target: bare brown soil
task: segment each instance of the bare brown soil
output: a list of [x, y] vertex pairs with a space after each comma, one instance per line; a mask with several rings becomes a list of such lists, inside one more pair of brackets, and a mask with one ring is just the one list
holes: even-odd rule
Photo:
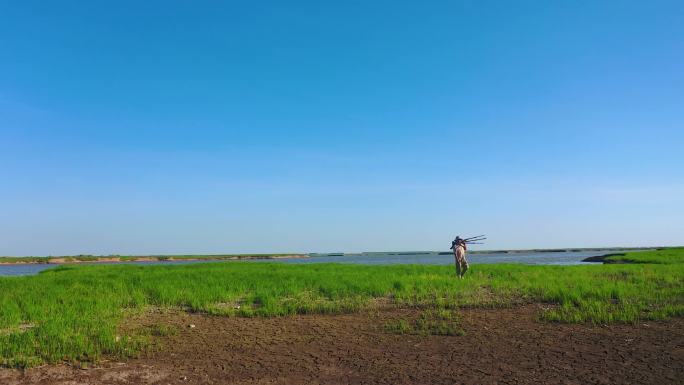
[[491, 310], [475, 309], [461, 310], [461, 320], [466, 336], [427, 336], [390, 334], [382, 326], [391, 320], [416, 318], [420, 311], [415, 309], [388, 309], [370, 313], [328, 316], [318, 315], [263, 319], [228, 318], [178, 312], [149, 314], [137, 321], [137, 326], [174, 325], [179, 331], [177, 335], [158, 338], [159, 350], [125, 362], [104, 362], [99, 367], [83, 370], [64, 365], [47, 366], [25, 370], [0, 370], [0, 385], [54, 384], [58, 385], [77, 384], [680, 384], [684, 383], [684, 319], [628, 325], [598, 326], [553, 324], [537, 322], [539, 304], [516, 308]]

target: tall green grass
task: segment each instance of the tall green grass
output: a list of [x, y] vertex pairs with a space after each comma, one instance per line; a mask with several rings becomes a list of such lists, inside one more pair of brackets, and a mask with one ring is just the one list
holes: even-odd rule
[[684, 263], [684, 248], [667, 248], [654, 251], [646, 251], [618, 254], [606, 257], [606, 263], [637, 263], [660, 264], [680, 264]]
[[[93, 361], [104, 355], [129, 356], [139, 351], [146, 342], [134, 336], [118, 335], [117, 328], [128, 314], [143, 311], [147, 307], [179, 307], [189, 311], [223, 315], [254, 316], [278, 316], [292, 314], [353, 312], [373, 305], [380, 298], [398, 305], [445, 309], [467, 306], [510, 306], [517, 303], [538, 302], [557, 304], [539, 316], [544, 320], [563, 322], [634, 322], [684, 315], [684, 264], [637, 264], [564, 266], [474, 265], [464, 280], [454, 279], [453, 266], [402, 265], [380, 266], [333, 264], [298, 265], [271, 263], [232, 262], [222, 263], [164, 266], [114, 265], [98, 266], [62, 266], [33, 276], [0, 278], [0, 366], [29, 366], [44, 362], [77, 361]], [[684, 254], [684, 248], [673, 252]]]

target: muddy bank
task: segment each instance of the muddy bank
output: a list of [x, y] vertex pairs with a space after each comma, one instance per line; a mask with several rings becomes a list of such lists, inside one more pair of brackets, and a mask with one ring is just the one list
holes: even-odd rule
[[460, 317], [465, 336], [435, 336], [399, 335], [386, 332], [383, 325], [398, 319], [414, 319], [421, 311], [414, 309], [387, 309], [369, 313], [331, 316], [319, 315], [276, 318], [232, 318], [183, 313], [153, 313], [129, 323], [130, 327], [165, 325], [179, 330], [177, 335], [159, 338], [158, 352], [124, 362], [104, 362], [100, 367], [83, 370], [61, 365], [19, 370], [0, 370], [0, 383], [9, 385], [56, 384], [382, 384], [680, 384], [684, 382], [684, 319], [675, 319], [664, 322], [648, 322], [631, 325], [594, 326], [541, 323], [536, 320], [541, 305], [531, 305], [517, 308], [488, 310], [479, 309], [461, 310]]
[[622, 253], [611, 253], [609, 254], [601, 255], [589, 257], [582, 260], [582, 262], [592, 262], [609, 264], [614, 263], [623, 263], [625, 262], [616, 261], [606, 260], [607, 257], [616, 256], [623, 256], [626, 254]]

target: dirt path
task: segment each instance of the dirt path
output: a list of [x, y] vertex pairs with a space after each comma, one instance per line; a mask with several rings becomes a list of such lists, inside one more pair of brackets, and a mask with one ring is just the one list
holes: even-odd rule
[[101, 367], [84, 370], [63, 366], [48, 366], [26, 370], [0, 370], [0, 385], [54, 384], [58, 385], [91, 384], [436, 384], [684, 384], [684, 319], [628, 325], [601, 327], [539, 323], [535, 319], [538, 305], [502, 310], [461, 310], [464, 336], [408, 336], [385, 333], [382, 326], [392, 319], [416, 317], [418, 310], [386, 310], [377, 313], [329, 316], [305, 316], [265, 319], [213, 317], [195, 314], [154, 314], [147, 317], [145, 323], [178, 325], [180, 334], [162, 339], [165, 348], [146, 357], [121, 363], [106, 363]]

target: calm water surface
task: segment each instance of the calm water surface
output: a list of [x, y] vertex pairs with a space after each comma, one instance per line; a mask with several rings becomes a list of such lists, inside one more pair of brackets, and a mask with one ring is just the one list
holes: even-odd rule
[[[371, 254], [348, 254], [340, 256], [315, 256], [297, 259], [250, 260], [255, 263], [266, 262], [272, 262], [298, 264], [317, 263], [344, 263], [377, 265], [382, 264], [416, 264], [445, 265], [454, 263], [454, 255], [440, 255], [436, 253], [424, 254], [410, 254], [400, 255], [392, 254], [375, 253]], [[557, 252], [494, 253], [480, 254], [468, 254], [468, 259], [471, 264], [496, 263], [518, 263], [536, 265], [566, 265], [585, 264], [582, 259], [592, 256], [610, 253], [610, 249], [603, 251]], [[44, 270], [56, 267], [58, 265], [42, 264], [26, 264], [24, 265], [0, 265], [0, 276], [15, 276], [36, 274]], [[130, 264], [147, 265], [166, 265], [217, 262], [215, 261], [158, 261], [156, 262], [126, 262]], [[225, 261], [222, 263], [231, 263], [235, 261]]]

